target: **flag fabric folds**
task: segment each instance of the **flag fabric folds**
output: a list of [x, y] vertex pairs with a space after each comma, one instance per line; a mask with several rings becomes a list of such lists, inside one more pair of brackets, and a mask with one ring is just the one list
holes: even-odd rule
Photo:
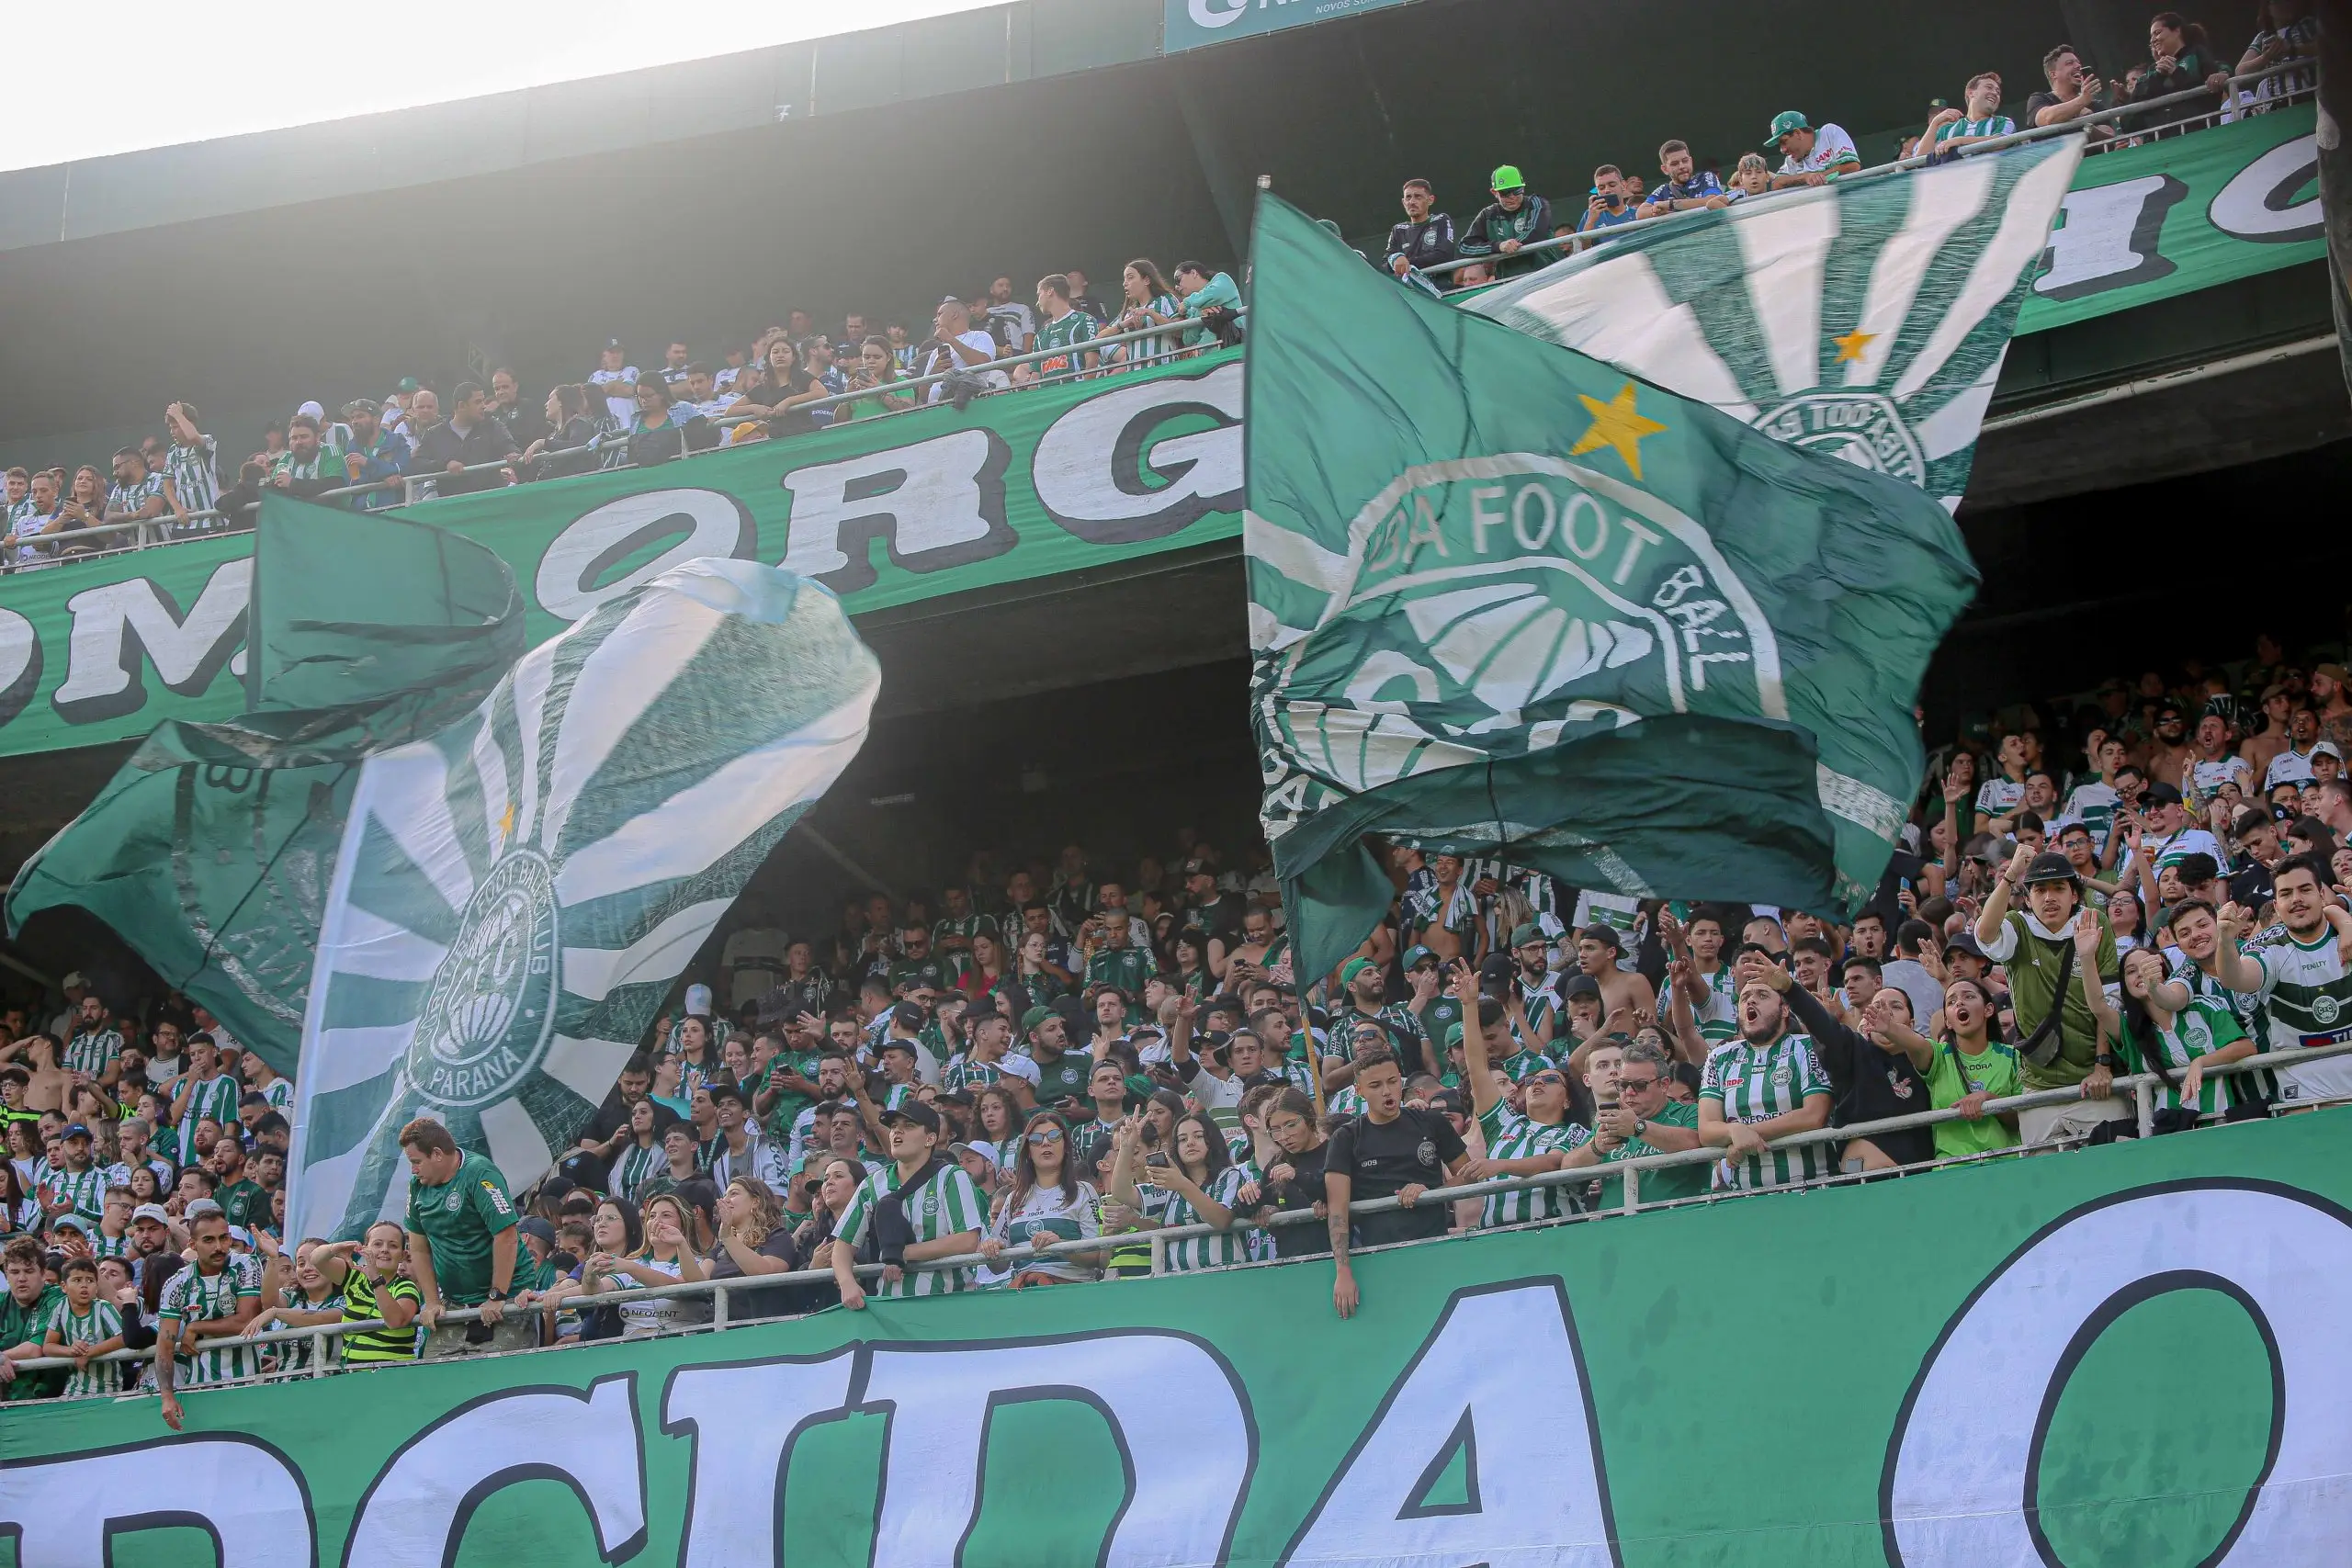
[[507, 565], [490, 548], [431, 526], [390, 516], [364, 516], [272, 493], [261, 508], [245, 661], [249, 712], [220, 724], [164, 723], [149, 736], [87, 808], [20, 870], [6, 909], [12, 935], [42, 908], [78, 905], [116, 931], [171, 987], [210, 1010], [235, 1039], [287, 1076], [295, 1074], [314, 942], [350, 793], [368, 753], [431, 733], [477, 703], [524, 649], [524, 604]]
[[250, 712], [233, 725], [165, 725], [97, 800], [21, 874], [7, 908], [13, 931], [39, 908], [75, 903], [106, 920], [161, 972], [297, 1080], [287, 1234], [355, 1237], [377, 1216], [401, 1213], [409, 1179], [396, 1135], [410, 1119], [430, 1115], [520, 1183], [537, 1178], [577, 1138], [684, 968], [772, 848], [857, 753], [879, 688], [879, 669], [831, 593], [781, 569], [736, 559], [695, 559], [609, 600], [549, 642], [524, 651], [520, 599], [506, 566], [484, 547], [420, 524], [272, 500], [265, 504], [247, 653]]
[[1855, 904], [1875, 886], [1923, 761], [1910, 707], [1931, 651], [1973, 592], [1976, 574], [1947, 511], [1918, 486], [1769, 437], [1704, 403], [1395, 285], [1283, 201], [1261, 198], [1255, 239], [1245, 536], [1253, 664], [1251, 703], [1266, 788], [1262, 811], [1306, 976], [1328, 973], [1374, 927], [1394, 887], [1360, 837], [1369, 832], [1435, 852], [1498, 856], [1584, 886], [1826, 909]]

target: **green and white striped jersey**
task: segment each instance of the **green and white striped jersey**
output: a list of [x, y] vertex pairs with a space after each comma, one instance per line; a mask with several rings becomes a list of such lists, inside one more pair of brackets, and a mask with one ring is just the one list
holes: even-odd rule
[[[1253, 1167], [1236, 1165], [1220, 1169], [1203, 1189], [1207, 1196], [1238, 1214], [1232, 1230], [1170, 1242], [1165, 1248], [1167, 1272], [1189, 1271], [1248, 1262], [1247, 1228], [1238, 1213], [1240, 1204], [1238, 1193], [1242, 1186], [1258, 1179]], [[1146, 1184], [1138, 1187], [1144, 1214], [1170, 1228], [1204, 1224], [1202, 1215], [1189, 1199], [1173, 1190]]]
[[123, 1044], [121, 1034], [110, 1026], [76, 1032], [66, 1045], [62, 1064], [68, 1072], [78, 1071], [97, 1077], [119, 1056]]
[[[2172, 1027], [2157, 1030], [2156, 1041], [2166, 1066], [2178, 1072], [2199, 1057], [2209, 1055], [2248, 1036], [2232, 1009], [2223, 1003], [2197, 995], [2175, 1017]], [[2250, 1096], [2250, 1085], [2246, 1075], [2222, 1075], [2202, 1079], [2196, 1109], [2203, 1116], [2216, 1116]], [[2165, 1107], [2177, 1110], [2183, 1104], [2177, 1083], [2166, 1083], [2160, 1089]]]
[[[129, 484], [116, 483], [108, 488], [107, 501], [107, 510], [135, 514], [151, 502], [160, 502], [164, 499], [162, 474], [150, 473], [139, 480]], [[168, 515], [167, 510], [160, 515]]]
[[[981, 1233], [987, 1228], [988, 1210], [975, 1184], [959, 1164], [951, 1161], [942, 1164], [918, 1190], [907, 1192], [901, 1203], [915, 1242], [930, 1242], [964, 1232]], [[835, 1230], [836, 1239], [854, 1249], [862, 1244], [871, 1227], [876, 1205], [897, 1189], [899, 1171], [889, 1165], [860, 1183]], [[874, 1293], [888, 1297], [923, 1297], [965, 1292], [976, 1288], [972, 1269], [968, 1267], [950, 1269], [906, 1269], [897, 1283], [883, 1282]]]
[[243, 1089], [237, 1078], [224, 1073], [210, 1078], [192, 1081], [187, 1108], [177, 1125], [177, 1149], [194, 1150], [194, 1134], [198, 1122], [209, 1117], [224, 1129], [236, 1125], [236, 1107]]
[[194, 1264], [182, 1269], [166, 1283], [160, 1302], [159, 1320], [183, 1325], [180, 1350], [175, 1359], [177, 1382], [182, 1387], [198, 1387], [256, 1376], [261, 1371], [258, 1348], [247, 1346], [220, 1346], [218, 1341], [194, 1341], [186, 1337], [185, 1325], [234, 1317], [241, 1301], [260, 1296], [260, 1268], [252, 1255], [231, 1254], [220, 1274], [203, 1275]]
[[[1701, 976], [1702, 987], [1690, 999], [1693, 1017], [1702, 1036], [1713, 1047], [1736, 1036], [1736, 986], [1733, 965], [1723, 962], [1713, 974]], [[1670, 1006], [1675, 987], [1669, 977], [1661, 994], [1657, 1010], [1661, 1018], [1671, 1017]]]
[[[2246, 951], [2262, 966], [2264, 980], [2259, 993], [2268, 1030], [2263, 1044], [2268, 1051], [2352, 1040], [2352, 978], [2339, 955], [2333, 928], [2324, 928], [2318, 941], [2306, 946], [2281, 927], [2274, 927], [2246, 943]], [[2339, 1057], [2282, 1068], [2274, 1075], [2281, 1101], [2302, 1103], [2352, 1097], [2352, 1058]]]
[[949, 1090], [967, 1089], [976, 1092], [1009, 1077], [1017, 1077], [1029, 1084], [1033, 1091], [1038, 1087], [1040, 1077], [1036, 1065], [1031, 1059], [1009, 1055], [993, 1063], [978, 1060], [967, 1051], [953, 1056], [942, 1072], [943, 1086]]
[[1531, 1046], [1515, 1052], [1498, 1064], [1513, 1083], [1523, 1082], [1538, 1071], [1556, 1067], [1560, 1065], [1553, 1056], [1539, 1049]]
[[2111, 785], [2097, 777], [2077, 785], [2070, 792], [2063, 805], [2062, 818], [2069, 818], [2082, 822], [2091, 834], [2096, 852], [2104, 854], [2121, 797]]
[[[209, 434], [199, 434], [199, 446], [190, 446], [174, 443], [166, 453], [165, 469], [183, 508], [190, 513], [215, 509], [221, 488], [218, 476], [216, 439]], [[185, 525], [191, 531], [206, 531], [229, 525], [219, 519], [198, 519]]]
[[[1577, 1123], [1544, 1124], [1510, 1111], [1507, 1105], [1498, 1102], [1480, 1117], [1489, 1161], [1530, 1158], [1555, 1150], [1570, 1153], [1591, 1139], [1590, 1131]], [[1566, 1184], [1494, 1194], [1486, 1199], [1480, 1224], [1488, 1228], [1562, 1216], [1575, 1210]]]
[[651, 1177], [666, 1168], [666, 1153], [661, 1145], [640, 1145], [632, 1139], [614, 1158], [611, 1168], [611, 1193], [633, 1202], [638, 1201], [644, 1185]]
[[[1065, 1202], [1061, 1188], [1033, 1187], [1016, 1212], [1009, 1203], [996, 1215], [989, 1232], [1009, 1248], [1028, 1245], [1041, 1247], [1095, 1238], [1100, 1235], [1099, 1198], [1091, 1182], [1077, 1181], [1072, 1197]], [[1006, 1267], [1071, 1280], [1088, 1280], [1096, 1277], [1097, 1270], [1067, 1255], [1038, 1258]]]
[[[77, 1313], [68, 1304], [62, 1304], [50, 1320], [50, 1326], [56, 1329], [67, 1347], [99, 1344], [123, 1332], [119, 1309], [100, 1297], [94, 1300], [87, 1313]], [[120, 1392], [120, 1367], [94, 1360], [84, 1368], [69, 1375], [61, 1393], [65, 1397], [103, 1396]]]
[[110, 1237], [98, 1231], [89, 1236], [90, 1252], [95, 1260], [113, 1258], [129, 1258], [131, 1255], [131, 1240], [128, 1235]]
[[94, 1165], [78, 1172], [61, 1168], [52, 1168], [42, 1183], [42, 1196], [45, 1201], [71, 1201], [73, 1214], [95, 1224], [102, 1213], [107, 1176], [104, 1170]]
[[290, 1118], [295, 1101], [295, 1090], [293, 1081], [281, 1077], [274, 1079], [262, 1092], [271, 1108]]
[[[1819, 1064], [1809, 1036], [1785, 1033], [1769, 1044], [1759, 1046], [1739, 1038], [1713, 1050], [1705, 1066], [1698, 1099], [1716, 1100], [1726, 1122], [1757, 1122], [1798, 1111], [1808, 1096], [1832, 1094], [1830, 1080]], [[1735, 1170], [1735, 1186], [1758, 1190], [1787, 1186], [1831, 1174], [1836, 1168], [1831, 1145], [1813, 1144], [1792, 1150], [1772, 1150], [1746, 1161]]]

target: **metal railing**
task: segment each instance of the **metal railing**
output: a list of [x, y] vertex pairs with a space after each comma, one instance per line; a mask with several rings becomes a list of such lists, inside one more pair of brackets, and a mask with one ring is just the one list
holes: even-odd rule
[[[1412, 1206], [1392, 1197], [1353, 1202], [1349, 1213], [1363, 1215], [1555, 1187], [1577, 1187], [1622, 1178], [1622, 1200], [1612, 1207], [1491, 1228], [1498, 1232], [1590, 1222], [1613, 1215], [1685, 1208], [1772, 1193], [1820, 1189], [2030, 1154], [2030, 1145], [1860, 1172], [1839, 1171], [1769, 1189], [1724, 1189], [1690, 1197], [1644, 1203], [1639, 1191], [1644, 1173], [1724, 1161], [1724, 1147], [1705, 1145], [1690, 1150], [1645, 1156], [1523, 1177], [1498, 1178], [1425, 1190]], [[568, 1295], [556, 1304], [506, 1305], [508, 1321], [532, 1321], [544, 1314], [584, 1312], [654, 1301], [710, 1301], [712, 1319], [662, 1333], [722, 1332], [732, 1326], [780, 1318], [731, 1318], [729, 1308], [738, 1293], [835, 1284], [831, 1269], [809, 1269]], [[1305, 1224], [1326, 1225], [1328, 1221], [1303, 1210], [1274, 1214], [1262, 1224], [1238, 1217], [1224, 1233], [1206, 1224], [1105, 1234], [1093, 1239], [1005, 1247], [993, 1258], [978, 1251], [905, 1266], [909, 1272], [987, 1269], [1016, 1271], [1020, 1264], [1043, 1258], [1090, 1258], [1147, 1246], [1153, 1276], [1168, 1274], [1168, 1247], [1197, 1238]], [[2063, 1088], [1989, 1100], [1973, 1119], [1951, 1107], [1770, 1139], [1767, 1150], [1792, 1150], [2027, 1110], [2082, 1103], [2079, 1088]], [[205, 1353], [306, 1342], [311, 1350], [305, 1366], [236, 1381], [245, 1382], [321, 1377], [335, 1371], [413, 1364], [395, 1361], [345, 1369], [329, 1352], [342, 1337], [387, 1327], [380, 1320], [368, 1319], [203, 1340]], [[2272, 1071], [2352, 1054], [2352, 1042], [2267, 1053], [2207, 1068], [2206, 1077]], [[2149, 1137], [2165, 1077], [2148, 1071], [2114, 1079], [2114, 1096], [2131, 1100], [2137, 1135]], [[78, 1364], [68, 1356], [17, 1360], [18, 1372], [72, 1370]], [[125, 1349], [91, 1359], [91, 1364], [142, 1363], [153, 1359], [153, 1349]], [[479, 1308], [443, 1311], [441, 1324], [476, 1322]], [[863, 1281], [879, 1279], [885, 1266], [861, 1263], [854, 1270]], [[1197, 1272], [1274, 1266], [1274, 1260], [1255, 1260]], [[1423, 1245], [1413, 1240], [1360, 1252]], [[1321, 1255], [1281, 1261], [1315, 1262]], [[569, 1348], [568, 1340], [538, 1349]]]
[[[1840, 186], [1927, 167], [1933, 163], [1983, 154], [2030, 142], [2081, 133], [2091, 128], [2211, 97], [2213, 90], [2203, 87], [2083, 115], [2071, 119], [1981, 141], [1948, 154], [1921, 153], [1836, 176]], [[1549, 259], [1578, 249], [1594, 249], [1624, 235], [1695, 216], [1701, 209], [1657, 215], [1525, 244], [1508, 255], [1494, 252], [1417, 270], [1424, 276], [1433, 277], [1483, 265], [1490, 268], [1535, 254]], [[2206, 116], [2123, 131], [2115, 139], [2118, 143], [2162, 134], [2168, 136], [2218, 123], [2230, 117], [2250, 115], [2315, 97], [2315, 89], [2302, 88], [2243, 106], [2233, 104]], [[2243, 86], [2298, 71], [2310, 72], [2314, 62], [2299, 59], [2233, 77], [2226, 91], [2233, 96]], [[1790, 186], [1743, 199], [1758, 200], [1808, 187]], [[2106, 143], [2096, 143], [2092, 151], [2109, 151]]]
[[[1156, 352], [1093, 371], [1071, 370], [1039, 377], [1030, 386], [1117, 373], [1199, 353], [1200, 346], [1170, 342], [1203, 330], [1193, 322], [1099, 335], [1084, 344], [1006, 356], [978, 366], [904, 379], [793, 405], [808, 412], [925, 390], [961, 375], [982, 375], [1116, 345], [1161, 340]], [[39, 570], [107, 555], [197, 540], [246, 525], [215, 508], [146, 520], [95, 525], [48, 537], [51, 547], [104, 537], [123, 537], [122, 544], [5, 566], [8, 571]], [[2146, 137], [2178, 135], [2230, 119], [2273, 110], [2316, 96], [2314, 87], [2300, 87], [2243, 104], [2234, 101], [2241, 89], [2268, 80], [2312, 73], [2313, 62], [2297, 59], [2228, 78], [2229, 104], [2208, 114], [2124, 131], [2113, 141], [2120, 144]], [[2123, 105], [1978, 142], [1943, 157], [1962, 157], [2112, 125], [2211, 96], [2212, 90], [2202, 86], [2134, 104]], [[1600, 230], [1531, 242], [1510, 255], [1487, 254], [1418, 270], [1423, 277], [1437, 278], [1479, 265], [1493, 267], [1532, 255], [1547, 262], [1577, 250], [1593, 248], [1626, 234], [1695, 216], [1686, 210], [1631, 220]], [[435, 481], [452, 476], [444, 474], [404, 475], [321, 491], [309, 499], [332, 502], [398, 488], [404, 507], [430, 501]], [[629, 433], [616, 433], [580, 446], [545, 449], [532, 462], [604, 455], [627, 445]], [[1917, 154], [1838, 176], [1841, 183], [1908, 172], [1938, 161], [1935, 154]], [[513, 469], [516, 464], [501, 459], [461, 468], [455, 474], [470, 476]], [[685, 450], [683, 440], [678, 461], [726, 446]], [[189, 530], [188, 523], [222, 523], [228, 527]], [[882, 417], [934, 405], [921, 401], [911, 410], [886, 410]], [[1029, 388], [991, 389], [980, 396]], [[716, 424], [731, 417], [723, 412], [711, 418]], [[624, 461], [612, 468], [638, 467]]]
[[[1074, 368], [1040, 376], [1025, 385], [976, 389], [974, 397], [994, 397], [1069, 380], [1095, 378], [1175, 362], [1217, 345], [1185, 344], [1182, 338], [1208, 330], [1193, 319], [1121, 333], [1100, 334], [1080, 344], [1016, 355], [798, 402], [775, 415], [718, 413], [705, 417], [714, 429], [735, 423], [756, 423], [894, 397], [917, 396], [915, 404], [860, 419], [861, 424], [939, 406], [921, 395], [962, 378], [978, 378], [1058, 359], [1078, 360], [1104, 348], [1150, 343], [1150, 350], [1094, 369]], [[120, 536], [123, 544], [5, 565], [10, 573], [45, 570], [131, 551], [189, 542], [246, 529], [252, 525], [216, 507], [135, 521], [97, 525], [37, 538], [50, 547], [75, 547], [91, 538]], [[442, 471], [401, 475], [311, 492], [301, 499], [325, 503], [399, 489], [401, 507], [429, 503], [438, 482], [453, 478], [505, 472], [564, 458], [625, 454], [636, 433], [615, 431], [578, 446], [545, 448], [529, 459], [500, 458]], [[732, 448], [726, 443], [688, 449], [680, 425], [679, 455], [650, 466], [623, 461], [600, 464], [597, 471], [617, 471], [679, 461]], [[186, 526], [195, 523], [225, 525], [197, 531]], [[780, 438], [788, 440], [815, 431], [796, 431]], [[243, 511], [256, 511], [258, 502], [244, 502]], [[1246, 306], [1233, 313], [1246, 320]]]

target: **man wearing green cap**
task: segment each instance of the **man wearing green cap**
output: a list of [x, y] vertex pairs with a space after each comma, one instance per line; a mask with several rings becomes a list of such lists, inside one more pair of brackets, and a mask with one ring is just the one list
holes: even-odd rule
[[[1404, 1005], [1415, 1019], [1422, 1040], [1433, 1043], [1442, 1041], [1449, 1026], [1458, 1024], [1462, 1016], [1460, 1005], [1444, 988], [1441, 959], [1430, 947], [1419, 945], [1408, 948], [1401, 962], [1410, 990], [1410, 999]], [[1428, 1063], [1429, 1071], [1442, 1073], [1445, 1066], [1442, 1059]]]
[[1349, 960], [1340, 970], [1340, 994], [1329, 1026], [1329, 1054], [1344, 1060], [1352, 1058], [1355, 1026], [1360, 1020], [1379, 1025], [1408, 1077], [1420, 1069], [1426, 1055], [1420, 1020], [1408, 1007], [1385, 1003], [1385, 980], [1381, 967], [1369, 959], [1359, 957]]
[[1521, 258], [1518, 254], [1526, 246], [1550, 238], [1553, 228], [1550, 208], [1544, 198], [1530, 192], [1519, 168], [1506, 164], [1495, 169], [1490, 184], [1495, 198], [1463, 229], [1457, 249], [1462, 257], [1495, 257], [1495, 275], [1503, 277], [1528, 271], [1552, 258], [1550, 252]]
[[1039, 1108], [1050, 1108], [1086, 1100], [1089, 1077], [1094, 1058], [1087, 1053], [1069, 1051], [1067, 1022], [1060, 1013], [1043, 1006], [1033, 1006], [1023, 1017], [1023, 1032], [1029, 1043], [1029, 1057], [1038, 1074], [1032, 1087]]
[[1767, 152], [1779, 151], [1784, 159], [1772, 182], [1775, 190], [1801, 186], [1822, 186], [1832, 175], [1857, 172], [1861, 164], [1852, 139], [1842, 128], [1831, 122], [1815, 129], [1802, 111], [1786, 110], [1774, 117], [1765, 146]]

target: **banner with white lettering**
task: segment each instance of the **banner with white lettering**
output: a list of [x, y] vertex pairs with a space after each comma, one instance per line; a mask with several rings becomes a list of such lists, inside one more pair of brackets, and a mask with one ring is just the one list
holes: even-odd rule
[[[1083, 380], [820, 430], [650, 468], [590, 475], [424, 503], [402, 513], [481, 540], [509, 561], [526, 601], [529, 642], [543, 643], [605, 604], [684, 561], [712, 555], [782, 566], [834, 592], [853, 615], [1034, 579], [1097, 569], [1139, 556], [1238, 536], [1243, 484], [1241, 351], [1222, 350], [1160, 368]], [[143, 736], [164, 719], [220, 720], [239, 711], [252, 537], [235, 535], [10, 574], [0, 591], [0, 758]]]
[[0, 1532], [23, 1563], [503, 1568], [602, 1562], [724, 1568], [812, 1563], [933, 1568], [1065, 1564], [1202, 1568], [1892, 1564], [1892, 1568], [2310, 1564], [2352, 1561], [2352, 1407], [2340, 1395], [2352, 1371], [2352, 1190], [2341, 1111], [1905, 1181], [1435, 1242], [1359, 1259], [1360, 1313], [1336, 1319], [1327, 1260], [1120, 1283], [894, 1300], [759, 1326], [183, 1393], [186, 1431], [166, 1431], [153, 1396], [16, 1402], [0, 1427]]

